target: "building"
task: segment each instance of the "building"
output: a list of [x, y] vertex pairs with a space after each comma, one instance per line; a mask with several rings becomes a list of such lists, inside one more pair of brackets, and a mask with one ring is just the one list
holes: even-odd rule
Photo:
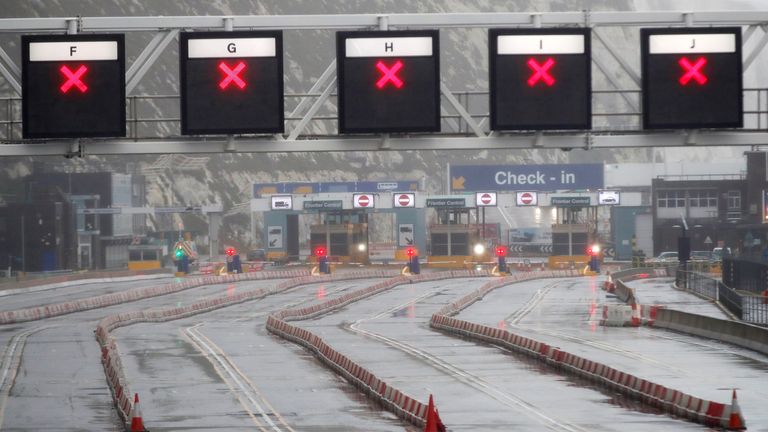
[[[747, 160], [745, 173], [725, 175], [690, 175], [660, 176], [652, 180], [652, 196], [654, 256], [664, 251], [676, 251], [678, 238], [682, 236], [691, 237], [691, 250], [711, 250], [718, 246], [727, 246], [742, 253], [759, 253], [768, 243], [768, 219], [763, 195], [768, 188], [767, 172], [768, 152], [751, 151], [744, 154]], [[688, 228], [684, 228], [683, 217]]]
[[[11, 263], [14, 270], [37, 271], [83, 268], [114, 268], [127, 266], [129, 246], [135, 233], [143, 233], [145, 225], [145, 215], [121, 214], [83, 214], [83, 209], [105, 209], [119, 207], [140, 207], [145, 205], [145, 188], [143, 176], [107, 172], [89, 173], [69, 173], [45, 172], [43, 164], [36, 164], [34, 173], [22, 179], [24, 193], [19, 202], [0, 207], [0, 250], [7, 257], [0, 257], [0, 264]], [[35, 239], [42, 236], [41, 245], [34, 243]]]

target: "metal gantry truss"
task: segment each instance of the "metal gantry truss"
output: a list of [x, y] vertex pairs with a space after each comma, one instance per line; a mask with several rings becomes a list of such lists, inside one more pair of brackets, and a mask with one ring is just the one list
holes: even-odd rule
[[[745, 89], [745, 97], [756, 101], [753, 108], [745, 108], [745, 128], [737, 130], [703, 130], [643, 131], [636, 127], [630, 130], [606, 127], [578, 133], [556, 132], [501, 133], [488, 130], [488, 111], [470, 112], [468, 100], [474, 92], [453, 91], [441, 81], [443, 132], [431, 134], [346, 136], [307, 134], [307, 128], [311, 121], [318, 121], [318, 113], [336, 90], [336, 60], [332, 61], [306, 94], [285, 96], [301, 99], [286, 118], [287, 130], [285, 135], [192, 137], [160, 136], [138, 137], [137, 124], [150, 119], [140, 119], [135, 108], [137, 100], [169, 97], [134, 94], [136, 87], [171, 42], [176, 40], [180, 31], [209, 30], [275, 29], [280, 30], [421, 29], [515, 27], [526, 28], [573, 26], [591, 28], [593, 45], [599, 43], [636, 88], [624, 89], [616, 77], [616, 68], [594, 55], [592, 61], [613, 89], [601, 92], [619, 95], [629, 109], [625, 112], [594, 113], [593, 117], [625, 116], [639, 125], [641, 76], [605, 32], [610, 28], [729, 26], [745, 26], [743, 41], [743, 67], [745, 74], [768, 44], [768, 11], [717, 11], [713, 12], [586, 12], [401, 14], [234, 16], [16, 18], [0, 19], [0, 34], [145, 32], [155, 34], [126, 71], [126, 93], [133, 107], [132, 124], [133, 136], [129, 138], [101, 139], [35, 140], [14, 139], [12, 132], [17, 123], [12, 112], [19, 96], [5, 97], [7, 120], [0, 122], [9, 132], [0, 145], [0, 156], [80, 155], [89, 154], [149, 154], [243, 152], [296, 152], [406, 150], [461, 150], [550, 148], [554, 149], [693, 146], [754, 146], [768, 144], [768, 110], [761, 107], [768, 104], [768, 88]], [[0, 74], [14, 92], [21, 94], [21, 70], [0, 45]], [[179, 121], [170, 117], [159, 121]]]

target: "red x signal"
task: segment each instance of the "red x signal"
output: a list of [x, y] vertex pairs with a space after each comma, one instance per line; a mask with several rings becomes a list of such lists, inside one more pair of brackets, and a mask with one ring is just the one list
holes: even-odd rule
[[534, 58], [529, 58], [527, 64], [534, 72], [528, 80], [527, 82], [530, 87], [532, 87], [540, 80], [544, 82], [547, 86], [551, 86], [557, 81], [547, 72], [555, 65], [555, 61], [551, 58], [548, 58], [541, 66]]
[[679, 81], [682, 86], [686, 85], [690, 82], [691, 78], [701, 85], [705, 84], [708, 80], [706, 76], [701, 71], [701, 69], [707, 62], [705, 57], [699, 57], [694, 64], [691, 64], [689, 60], [685, 57], [681, 57], [678, 62], [680, 66], [684, 69], [685, 73], [680, 77]]
[[376, 82], [376, 86], [381, 90], [389, 81], [397, 88], [401, 88], [404, 84], [403, 80], [399, 78], [396, 74], [403, 66], [403, 63], [398, 59], [395, 64], [388, 68], [382, 61], [377, 61], [376, 67], [382, 74], [381, 78]]
[[60, 67], [60, 72], [64, 75], [67, 80], [60, 88], [62, 93], [67, 93], [71, 87], [75, 86], [84, 94], [88, 88], [85, 84], [80, 78], [87, 72], [88, 68], [84, 65], [80, 65], [78, 69], [74, 73], [65, 65]]
[[246, 83], [239, 75], [246, 67], [245, 63], [241, 61], [232, 69], [224, 62], [220, 62], [218, 66], [219, 68], [225, 75], [223, 79], [219, 84], [220, 89], [224, 90], [228, 87], [230, 83], [234, 83], [236, 85], [241, 89], [244, 89], [246, 87]]

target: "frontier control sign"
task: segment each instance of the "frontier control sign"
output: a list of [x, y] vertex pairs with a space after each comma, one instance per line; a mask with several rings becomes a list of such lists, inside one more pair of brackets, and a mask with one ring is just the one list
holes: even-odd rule
[[451, 188], [453, 192], [494, 190], [499, 191], [531, 191], [540, 192], [562, 190], [591, 189], [604, 189], [604, 169], [602, 164], [546, 164], [544, 165], [459, 165], [451, 166]]

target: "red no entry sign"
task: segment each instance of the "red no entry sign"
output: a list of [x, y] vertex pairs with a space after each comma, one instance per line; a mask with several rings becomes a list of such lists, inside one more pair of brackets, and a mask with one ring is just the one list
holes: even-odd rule
[[522, 203], [525, 204], [531, 204], [533, 201], [533, 197], [531, 193], [523, 193], [520, 198]]
[[491, 195], [486, 193], [481, 196], [481, 200], [483, 204], [490, 204], [492, 200], [492, 199]]
[[405, 207], [409, 206], [411, 199], [409, 195], [405, 194], [401, 194], [398, 198], [398, 202], [400, 206]]
[[368, 194], [353, 194], [353, 208], [374, 208], [374, 199], [372, 195]]

